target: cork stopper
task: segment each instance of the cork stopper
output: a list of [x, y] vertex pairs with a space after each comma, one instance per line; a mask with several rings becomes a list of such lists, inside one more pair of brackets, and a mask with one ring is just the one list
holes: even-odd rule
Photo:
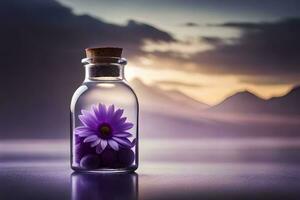
[[121, 58], [123, 48], [113, 47], [97, 47], [95, 48], [89, 48], [85, 49], [86, 55], [87, 58], [104, 57], [110, 57]]

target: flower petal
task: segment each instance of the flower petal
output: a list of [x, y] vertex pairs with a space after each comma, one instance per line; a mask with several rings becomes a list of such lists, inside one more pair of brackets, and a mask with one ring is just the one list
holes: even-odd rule
[[117, 137], [130, 137], [133, 135], [131, 133], [127, 132], [118, 132], [114, 133], [114, 136]]
[[88, 116], [84, 115], [80, 115], [78, 116], [80, 120], [84, 125], [84, 126], [92, 128], [97, 128], [97, 124], [95, 120], [92, 118]]
[[75, 134], [80, 136], [81, 137], [85, 137], [95, 133], [96, 132], [92, 130], [88, 127], [84, 126], [78, 126], [80, 127], [76, 127], [74, 133], [75, 131]]
[[98, 120], [95, 114], [93, 108], [93, 104], [90, 111], [85, 110], [81, 110], [81, 112], [85, 119], [88, 120], [94, 124], [98, 124]]
[[120, 119], [124, 111], [123, 109], [120, 109], [116, 110], [116, 111], [113, 116], [112, 121], [116, 121]]
[[74, 132], [76, 136], [77, 135], [81, 137], [85, 137], [95, 133], [95, 132], [88, 127], [84, 126], [78, 126], [80, 127], [76, 127]]
[[93, 147], [97, 146], [101, 141], [101, 139], [99, 137], [98, 139], [93, 142], [92, 142], [90, 146]]
[[137, 141], [136, 138], [132, 140], [134, 141], [130, 142], [132, 143], [132, 147], [136, 145]]
[[97, 154], [101, 154], [103, 150], [101, 147], [101, 145], [97, 145], [96, 148], [96, 152]]
[[75, 128], [75, 130], [80, 131], [84, 131], [89, 130], [89, 128], [85, 126], [79, 126]]
[[99, 104], [98, 107], [97, 119], [102, 122], [106, 120], [106, 106], [103, 104]]
[[106, 148], [107, 144], [107, 140], [102, 139], [101, 142], [101, 148], [104, 150]]
[[133, 123], [126, 122], [128, 123], [125, 123], [118, 127], [119, 130], [128, 130], [132, 128], [134, 126]]
[[108, 143], [110, 146], [112, 148], [117, 151], [119, 150], [119, 146], [117, 142], [113, 140], [109, 140]]
[[127, 147], [131, 147], [132, 145], [132, 144], [127, 138], [123, 138], [113, 137], [111, 138], [122, 145], [123, 145]]
[[75, 129], [75, 134], [81, 137], [87, 137], [88, 136], [96, 134], [94, 133], [96, 132], [91, 130], [83, 131], [76, 131]]
[[98, 121], [98, 117], [97, 116], [99, 112], [98, 107], [97, 105], [92, 105], [91, 107], [91, 111], [93, 111], [93, 114], [96, 120]]
[[107, 122], [110, 122], [114, 114], [114, 105], [110, 105], [108, 108], [106, 118]]
[[96, 141], [98, 138], [99, 137], [95, 135], [91, 135], [89, 136], [84, 139], [84, 143]]
[[118, 120], [118, 124], [122, 124], [128, 119], [126, 117], [122, 117], [122, 118], [119, 119], [121, 120]]

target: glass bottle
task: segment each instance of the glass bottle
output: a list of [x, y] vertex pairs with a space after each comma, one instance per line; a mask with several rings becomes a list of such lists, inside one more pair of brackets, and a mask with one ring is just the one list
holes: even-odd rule
[[86, 49], [86, 58], [82, 59], [85, 69], [85, 79], [81, 86], [76, 90], [72, 98], [70, 109], [71, 109], [71, 168], [76, 171], [98, 171], [127, 172], [136, 170], [138, 166], [138, 99], [132, 88], [128, 84], [124, 76], [124, 67], [127, 63], [126, 59], [121, 57], [122, 52], [121, 48], [106, 47], [104, 48], [90, 48]]

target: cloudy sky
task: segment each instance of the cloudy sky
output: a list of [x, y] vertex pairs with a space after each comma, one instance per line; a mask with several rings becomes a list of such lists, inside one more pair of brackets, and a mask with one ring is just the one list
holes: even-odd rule
[[178, 0], [130, 1], [113, 0], [109, 1], [90, 0], [86, 1], [78, 0], [58, 0], [63, 4], [71, 8], [78, 15], [87, 14], [97, 18], [106, 23], [127, 27], [131, 22], [148, 24], [167, 34], [170, 37], [155, 41], [145, 39], [140, 46], [141, 53], [137, 56], [128, 55], [130, 60], [127, 72], [128, 78], [138, 77], [148, 84], [155, 84], [166, 89], [177, 89], [194, 98], [209, 104], [214, 104], [219, 102], [229, 95], [247, 89], [264, 98], [285, 94], [293, 86], [299, 84], [300, 76], [300, 60], [299, 56], [300, 44], [300, 18], [299, 13], [300, 5], [299, 1], [288, 0], [284, 1], [270, 0], [259, 1], [257, 0], [249, 1], [229, 0], [225, 1], [207, 0], [190, 0], [182, 1]]
[[74, 91], [81, 83], [84, 77], [84, 71], [80, 62], [84, 55], [84, 48], [92, 46], [122, 46], [125, 50], [124, 55], [129, 61], [126, 74], [129, 79], [137, 78], [155, 90], [157, 86], [167, 90], [178, 90], [198, 100], [212, 105], [221, 101], [229, 95], [247, 89], [262, 97], [267, 98], [283, 94], [300, 82], [300, 38], [300, 17], [298, 13], [300, 3], [291, 0], [279, 1], [236, 1], [232, 0], [222, 1], [179, 1], [175, 0], [171, 1], [122, 1], [62, 0], [58, 2], [54, 0], [0, 0], [0, 43], [0, 55], [2, 67], [0, 69], [0, 90], [2, 91], [0, 100], [1, 120], [0, 132], [6, 137], [29, 135], [36, 138], [48, 135], [61, 137], [69, 127], [68, 112], [71, 97]]

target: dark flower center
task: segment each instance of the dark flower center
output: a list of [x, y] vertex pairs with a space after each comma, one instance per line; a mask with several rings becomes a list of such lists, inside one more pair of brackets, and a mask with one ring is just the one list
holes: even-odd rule
[[106, 123], [104, 123], [100, 125], [98, 129], [99, 132], [101, 137], [103, 138], [107, 138], [111, 135], [112, 131], [112, 129], [110, 125]]

